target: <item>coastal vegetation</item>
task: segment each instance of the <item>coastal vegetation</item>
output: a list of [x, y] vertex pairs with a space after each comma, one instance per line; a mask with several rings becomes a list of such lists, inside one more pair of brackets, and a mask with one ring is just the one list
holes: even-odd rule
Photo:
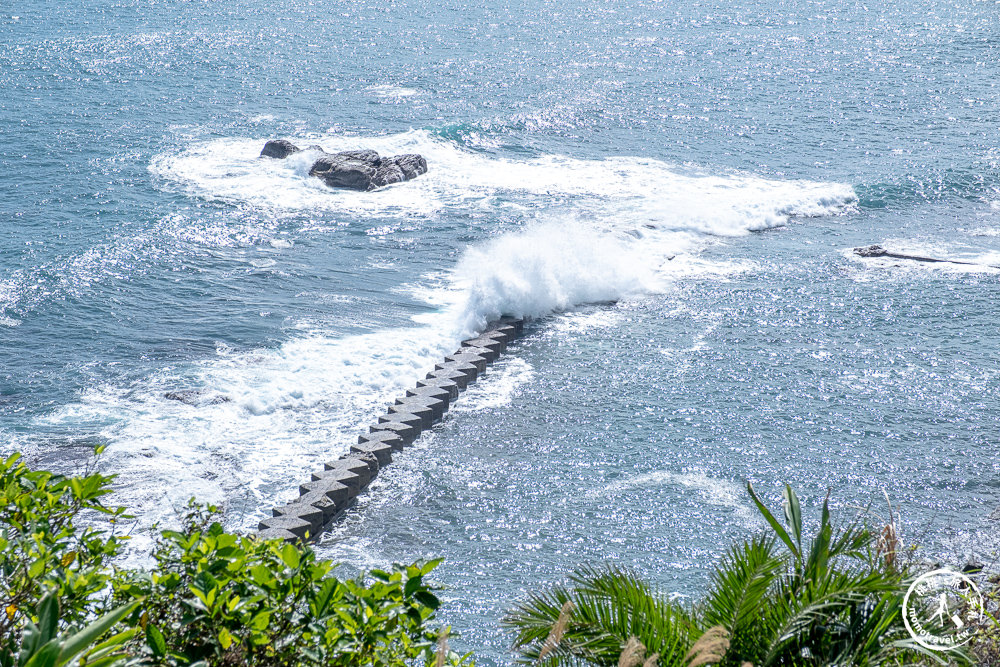
[[[784, 489], [783, 522], [776, 517], [748, 483], [747, 490], [769, 530], [730, 547], [714, 571], [709, 593], [692, 607], [675, 603], [627, 568], [586, 566], [572, 575], [568, 582], [532, 596], [509, 615], [505, 622], [515, 633], [514, 644], [526, 664], [542, 660], [552, 664], [619, 664], [624, 649], [631, 641], [634, 665], [650, 660], [662, 667], [713, 664], [738, 667], [742, 665], [870, 665], [932, 663], [942, 661], [942, 654], [923, 647], [910, 636], [903, 623], [903, 598], [912, 577], [902, 560], [894, 523], [876, 532], [857, 520], [838, 527], [832, 522], [828, 497], [824, 500], [818, 526], [813, 536], [806, 537], [800, 502], [790, 486]], [[970, 655], [959, 647], [945, 655], [954, 664], [973, 664]]]
[[226, 533], [215, 519], [216, 508], [190, 505], [179, 530], [160, 530], [149, 568], [120, 568], [116, 563], [126, 541], [117, 528], [129, 517], [124, 508], [104, 504], [114, 478], [92, 471], [68, 477], [30, 469], [16, 454], [0, 462], [0, 667], [58, 667], [71, 664], [105, 667], [116, 665], [265, 665], [275, 667], [317, 665], [394, 667], [422, 662], [457, 665], [471, 660], [447, 650], [447, 629], [432, 626], [439, 601], [426, 577], [439, 563], [435, 561], [370, 571], [364, 577], [339, 579], [331, 562], [318, 559], [311, 547]]
[[[177, 528], [158, 530], [149, 568], [122, 567], [126, 509], [106, 503], [114, 478], [89, 469], [77, 477], [30, 469], [18, 455], [0, 461], [0, 667], [163, 665], [347, 666], [472, 665], [473, 658], [448, 649], [449, 628], [434, 625], [439, 602], [429, 577], [440, 561], [398, 565], [352, 578], [337, 578], [334, 563], [318, 558], [311, 547], [227, 533], [216, 519], [217, 509], [190, 503]], [[520, 663], [548, 665], [697, 666], [996, 664], [996, 624], [987, 612], [982, 630], [971, 645], [946, 652], [928, 650], [913, 640], [903, 624], [903, 597], [914, 575], [902, 556], [894, 520], [875, 530], [859, 519], [839, 525], [832, 520], [829, 499], [824, 500], [816, 529], [809, 535], [797, 495], [787, 486], [780, 520], [749, 485], [747, 490], [768, 529], [729, 547], [713, 573], [708, 595], [693, 605], [680, 604], [625, 567], [584, 565], [563, 583], [532, 595], [505, 618]], [[996, 593], [988, 591], [988, 612], [995, 611]]]

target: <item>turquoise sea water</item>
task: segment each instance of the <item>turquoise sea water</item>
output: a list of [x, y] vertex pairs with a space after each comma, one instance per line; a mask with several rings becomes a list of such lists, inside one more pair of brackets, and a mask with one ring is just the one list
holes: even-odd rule
[[[814, 508], [829, 488], [837, 506], [899, 504], [909, 540], [919, 539], [934, 557], [991, 559], [1000, 497], [997, 270], [854, 259], [849, 248], [876, 242], [897, 250], [1000, 265], [1000, 5], [993, 2], [513, 2], [97, 1], [60, 3], [26, 0], [0, 7], [0, 451], [23, 450], [35, 463], [73, 471], [95, 443], [107, 442], [104, 468], [119, 473], [120, 498], [142, 517], [136, 535], [192, 496], [224, 504], [231, 527], [249, 528], [325, 459], [343, 452], [360, 429], [466, 334], [500, 311], [534, 316], [526, 336], [434, 431], [395, 462], [321, 548], [351, 568], [443, 555], [439, 578], [450, 586], [443, 615], [490, 664], [510, 659], [497, 621], [516, 599], [585, 561], [605, 559], [632, 565], [670, 591], [696, 597], [725, 544], [758, 526], [742, 486], [749, 479], [773, 501], [787, 480]], [[307, 176], [308, 159], [256, 160], [263, 141], [276, 136], [333, 150], [358, 147], [425, 154], [431, 172], [413, 181], [373, 193], [334, 192]], [[192, 407], [163, 397], [175, 389], [203, 389], [206, 404]]]

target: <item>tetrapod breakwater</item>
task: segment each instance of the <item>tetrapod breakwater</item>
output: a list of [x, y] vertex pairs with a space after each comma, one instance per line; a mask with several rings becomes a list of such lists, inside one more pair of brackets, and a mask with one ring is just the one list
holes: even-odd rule
[[415, 442], [420, 435], [442, 419], [449, 408], [465, 389], [485, 373], [487, 368], [506, 351], [508, 345], [523, 334], [524, 319], [503, 317], [491, 323], [478, 335], [464, 341], [455, 353], [448, 355], [393, 404], [359, 435], [349, 452], [324, 464], [324, 469], [313, 473], [310, 479], [299, 484], [299, 497], [292, 502], [272, 509], [271, 516], [258, 523], [259, 535], [264, 538], [295, 541], [317, 536], [343, 515], [381, 470], [392, 462], [393, 457]]

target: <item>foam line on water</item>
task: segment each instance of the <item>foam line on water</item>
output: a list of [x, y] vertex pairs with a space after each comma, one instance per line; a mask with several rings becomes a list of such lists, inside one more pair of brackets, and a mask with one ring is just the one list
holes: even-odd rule
[[330, 153], [362, 147], [374, 149], [383, 154], [420, 153], [428, 159], [429, 171], [415, 180], [366, 193], [330, 189], [307, 172], [319, 153], [307, 150], [283, 160], [257, 158], [266, 138], [232, 137], [194, 144], [161, 153], [151, 160], [150, 170], [165, 188], [177, 188], [193, 196], [264, 207], [276, 211], [330, 210], [364, 216], [433, 216], [448, 208], [501, 209], [516, 205], [529, 210], [554, 206], [571, 197], [573, 207], [589, 209], [596, 216], [622, 218], [632, 225], [728, 236], [785, 225], [791, 216], [827, 215], [851, 209], [858, 199], [849, 185], [799, 180], [775, 180], [733, 171], [714, 173], [648, 158], [627, 157], [587, 160], [552, 154], [528, 159], [505, 158], [475, 151], [420, 129], [398, 134], [366, 137], [334, 133], [289, 138], [301, 146], [317, 144]]
[[525, 386], [535, 378], [535, 370], [528, 362], [518, 358], [510, 358], [496, 365], [485, 378], [469, 388], [462, 397], [450, 410], [454, 413], [474, 413], [482, 410], [498, 408], [509, 405], [520, 387]]
[[703, 502], [732, 510], [740, 522], [750, 526], [755, 520], [749, 504], [745, 499], [745, 493], [739, 485], [729, 480], [712, 477], [701, 471], [679, 473], [666, 470], [657, 470], [610, 484], [589, 494], [593, 497], [626, 493], [649, 487], [674, 486], [682, 487], [696, 493]]

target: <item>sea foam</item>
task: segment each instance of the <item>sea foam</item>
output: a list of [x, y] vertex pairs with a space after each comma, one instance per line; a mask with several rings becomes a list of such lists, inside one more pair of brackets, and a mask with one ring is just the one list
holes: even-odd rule
[[738, 172], [713, 173], [648, 158], [618, 157], [588, 161], [556, 154], [525, 159], [506, 158], [472, 150], [423, 130], [412, 130], [401, 134], [363, 137], [334, 133], [290, 138], [301, 146], [316, 144], [331, 152], [364, 147], [386, 154], [419, 153], [427, 157], [430, 171], [417, 179], [367, 193], [331, 189], [307, 174], [318, 153], [307, 150], [283, 160], [258, 158], [264, 138], [222, 138], [165, 152], [152, 159], [150, 169], [164, 188], [179, 189], [194, 196], [268, 208], [274, 213], [320, 210], [376, 217], [433, 217], [445, 210], [513, 206], [525, 211], [569, 207], [601, 218], [614, 217], [649, 227], [725, 236], [738, 235], [784, 225], [791, 216], [812, 216], [839, 213], [855, 205], [858, 198], [849, 185], [799, 180], [774, 180]]

